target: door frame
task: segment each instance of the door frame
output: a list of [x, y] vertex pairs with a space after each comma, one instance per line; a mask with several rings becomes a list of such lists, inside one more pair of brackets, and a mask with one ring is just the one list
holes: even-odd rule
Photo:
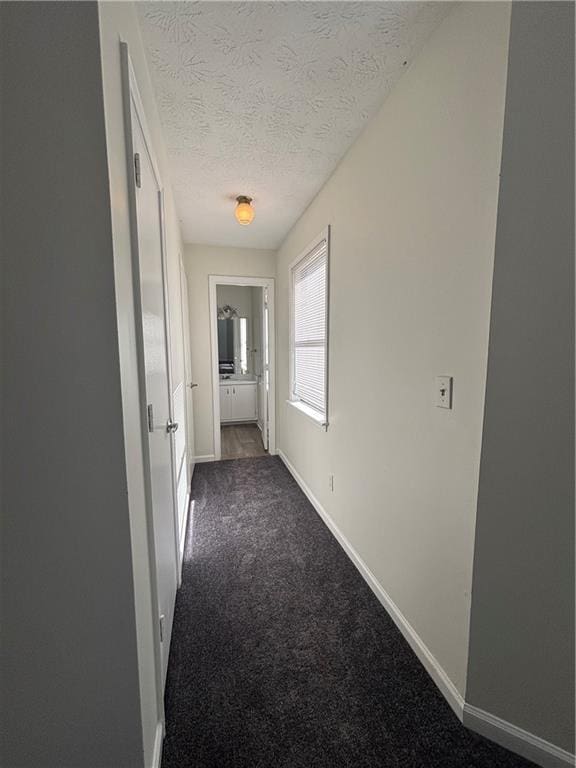
[[[188, 373], [193, 377], [192, 364], [190, 329], [189, 290], [187, 274], [182, 254], [180, 253], [179, 258], [180, 293], [181, 299], [181, 318], [184, 343], [184, 359], [185, 378]], [[187, 456], [189, 475], [191, 480], [194, 472], [196, 461], [194, 445], [194, 437], [192, 425], [193, 425], [193, 413], [188, 416], [188, 398], [185, 399], [187, 419], [186, 427], [188, 437], [193, 439], [187, 439]], [[187, 389], [195, 390], [193, 389], [198, 386], [192, 379], [189, 381], [185, 381]], [[193, 407], [194, 399], [192, 395], [191, 399]]]
[[196, 385], [192, 379], [191, 345], [189, 321], [189, 300], [187, 276], [181, 251], [179, 258], [180, 319], [182, 330], [183, 347], [184, 387], [184, 403], [186, 439], [186, 449], [184, 460], [188, 477], [188, 484], [185, 505], [186, 511], [184, 516], [183, 525], [179, 533], [179, 558], [178, 565], [179, 575], [181, 580], [186, 534], [190, 515], [191, 501], [191, 484], [195, 466], [195, 457], [193, 427], [193, 392]]
[[219, 383], [217, 313], [217, 285], [235, 285], [245, 287], [260, 287], [268, 291], [268, 333], [269, 355], [269, 387], [268, 410], [268, 427], [269, 431], [268, 450], [271, 455], [276, 454], [276, 413], [275, 338], [275, 278], [250, 277], [227, 275], [209, 275], [210, 346], [211, 350], [213, 431], [214, 435], [214, 460], [221, 460], [220, 412]]
[[[161, 733], [156, 735], [155, 754], [160, 754], [165, 727], [164, 688], [160, 623], [156, 620], [159, 606], [159, 597], [155, 543], [147, 412], [146, 375], [143, 332], [136, 186], [134, 172], [133, 117], [138, 120], [147, 149], [158, 189], [158, 198], [161, 232], [161, 253], [165, 317], [168, 311], [166, 301], [167, 292], [166, 279], [166, 235], [164, 201], [164, 190], [146, 119], [145, 113], [127, 43], [120, 41], [120, 50], [124, 125], [126, 149], [127, 179], [129, 206], [131, 260], [134, 310], [135, 314], [135, 344], [136, 348], [144, 486], [146, 532], [150, 581], [150, 596], [152, 608], [152, 628], [156, 689], [156, 702]], [[171, 377], [168, 325], [165, 318], [167, 367], [169, 385]], [[175, 538], [174, 568], [177, 576], [177, 542]], [[174, 459], [173, 440], [171, 440], [171, 459], [173, 476]], [[173, 411], [172, 394], [169, 389], [169, 413]], [[172, 497], [173, 515], [176, 515], [174, 491]]]
[[[146, 144], [151, 157], [154, 157], [155, 172], [160, 189], [161, 258], [164, 305], [166, 362], [168, 390], [168, 412], [170, 421], [174, 423], [174, 401], [173, 396], [174, 392], [172, 368], [172, 334], [169, 297], [168, 257], [164, 188], [161, 181], [156, 160], [153, 154], [153, 145], [145, 133]], [[176, 456], [175, 434], [170, 432], [170, 449], [172, 476], [172, 489], [174, 532], [175, 562], [177, 581], [177, 587], [181, 587], [182, 575], [180, 564], [180, 530], [178, 518], [178, 472]], [[186, 425], [179, 425], [186, 433]], [[144, 120], [144, 115], [139, 115], [140, 121]]]

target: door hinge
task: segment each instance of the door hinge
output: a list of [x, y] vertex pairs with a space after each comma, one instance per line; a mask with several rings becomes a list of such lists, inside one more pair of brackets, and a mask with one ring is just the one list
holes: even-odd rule
[[164, 615], [160, 615], [159, 620], [160, 640], [162, 643], [164, 639], [164, 621], [165, 617]]
[[135, 181], [136, 187], [141, 188], [141, 174], [140, 157], [139, 153], [134, 153], [134, 167]]
[[148, 431], [153, 433], [154, 429], [153, 404], [148, 404], [147, 407], [147, 413]]

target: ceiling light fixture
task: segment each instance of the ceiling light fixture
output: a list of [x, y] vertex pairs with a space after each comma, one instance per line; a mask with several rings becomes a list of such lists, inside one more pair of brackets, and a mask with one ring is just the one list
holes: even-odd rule
[[245, 196], [239, 196], [236, 198], [237, 204], [235, 211], [235, 216], [238, 223], [245, 226], [251, 223], [255, 214], [254, 210], [251, 204], [252, 202], [252, 198]]

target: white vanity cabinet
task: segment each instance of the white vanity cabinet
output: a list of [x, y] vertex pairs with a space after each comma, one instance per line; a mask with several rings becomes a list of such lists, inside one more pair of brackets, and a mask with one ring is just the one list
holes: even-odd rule
[[257, 419], [257, 382], [247, 381], [226, 380], [220, 382], [220, 418], [221, 422], [254, 421]]

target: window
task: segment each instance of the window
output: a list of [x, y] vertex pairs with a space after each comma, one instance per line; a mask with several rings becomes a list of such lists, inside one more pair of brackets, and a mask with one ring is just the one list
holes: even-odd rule
[[298, 407], [325, 427], [328, 420], [327, 396], [328, 382], [327, 368], [328, 360], [328, 289], [329, 233], [327, 229], [290, 268], [290, 306], [291, 310], [290, 325], [290, 402]]

